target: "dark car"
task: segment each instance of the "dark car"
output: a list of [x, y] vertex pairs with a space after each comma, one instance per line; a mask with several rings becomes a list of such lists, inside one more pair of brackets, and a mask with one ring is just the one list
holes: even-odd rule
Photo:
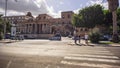
[[11, 34], [5, 34], [5, 39], [10, 39], [11, 38]]
[[52, 40], [61, 40], [61, 35], [59, 34], [57, 34], [52, 37], [48, 39]]
[[103, 41], [111, 41], [112, 36], [110, 35], [104, 35], [100, 37], [100, 40]]

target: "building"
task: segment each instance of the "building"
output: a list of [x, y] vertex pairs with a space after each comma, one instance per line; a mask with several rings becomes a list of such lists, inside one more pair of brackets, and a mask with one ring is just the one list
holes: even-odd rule
[[68, 35], [73, 33], [74, 30], [72, 24], [72, 17], [74, 13], [72, 11], [68, 11], [64, 12], [61, 12], [61, 18], [52, 18], [54, 17], [47, 15], [49, 14], [39, 14], [35, 19], [29, 11], [26, 15], [18, 16], [9, 16], [3, 17], [3, 19], [15, 24], [16, 24], [16, 30], [18, 35], [23, 35], [27, 38], [48, 38], [59, 32], [62, 36], [68, 36]]

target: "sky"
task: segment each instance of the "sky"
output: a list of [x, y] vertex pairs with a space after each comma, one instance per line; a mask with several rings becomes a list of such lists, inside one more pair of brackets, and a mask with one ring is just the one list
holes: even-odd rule
[[[8, 0], [7, 5], [8, 5], [7, 10], [7, 16], [23, 15], [24, 15], [28, 12], [30, 12], [34, 15], [32, 16], [37, 16], [39, 14], [49, 14], [51, 16], [56, 17], [54, 18], [60, 17], [61, 12], [64, 11], [72, 11], [76, 13], [78, 13], [79, 10], [85, 7], [96, 4], [100, 4], [100, 5], [104, 6], [105, 9], [109, 8], [108, 7], [108, 3], [106, 2], [102, 2], [102, 0], [17, 0], [17, 2], [14, 0]], [[5, 0], [0, 0], [0, 14], [4, 14], [5, 12]], [[120, 1], [119, 2], [120, 4]]]

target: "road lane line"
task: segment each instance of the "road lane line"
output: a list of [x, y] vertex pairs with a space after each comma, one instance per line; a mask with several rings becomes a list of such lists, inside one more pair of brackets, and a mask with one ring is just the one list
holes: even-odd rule
[[88, 63], [84, 63], [72, 62], [65, 61], [61, 61], [61, 64], [74, 65], [83, 66], [92, 67], [105, 68], [120, 68], [120, 66], [114, 65], [102, 64], [96, 64]]
[[108, 59], [104, 59], [92, 58], [80, 57], [71, 57], [68, 56], [64, 57], [64, 59], [73, 60], [78, 60], [91, 61], [103, 62], [114, 63], [120, 63], [120, 60], [116, 60]]
[[104, 58], [115, 59], [119, 59], [119, 57], [115, 56], [106, 56], [96, 55], [92, 55], [86, 54], [88, 55], [82, 54], [68, 54], [68, 56], [72, 56], [83, 57], [91, 57]]
[[8, 63], [6, 68], [9, 68], [11, 63], [12, 63], [12, 61], [11, 59]]

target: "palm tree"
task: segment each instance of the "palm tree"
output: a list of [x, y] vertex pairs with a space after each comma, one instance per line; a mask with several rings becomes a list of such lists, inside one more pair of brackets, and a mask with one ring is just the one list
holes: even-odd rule
[[107, 0], [108, 2], [109, 9], [112, 13], [113, 17], [113, 34], [112, 38], [113, 42], [119, 42], [119, 40], [117, 30], [117, 16], [116, 11], [119, 5], [119, 1], [117, 0]]

